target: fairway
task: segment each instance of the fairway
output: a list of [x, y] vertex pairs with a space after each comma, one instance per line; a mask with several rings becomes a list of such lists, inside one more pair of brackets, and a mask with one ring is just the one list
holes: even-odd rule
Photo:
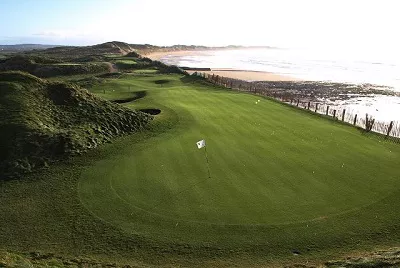
[[[313, 243], [327, 244], [360, 230], [365, 225], [371, 227], [367, 221], [369, 215], [382, 210], [382, 201], [394, 197], [400, 186], [398, 168], [400, 157], [400, 146], [362, 134], [359, 130], [259, 97], [206, 86], [199, 83], [182, 82], [180, 75], [143, 76], [126, 75], [118, 79], [94, 88], [93, 92], [108, 99], [127, 97], [135, 91], [146, 91], [146, 97], [125, 105], [134, 108], [156, 108], [162, 111], [153, 121], [151, 134], [142, 133], [127, 141], [124, 147], [106, 158], [87, 166], [80, 175], [79, 196], [85, 207], [98, 218], [128, 233], [138, 234], [156, 240], [196, 243], [217, 242], [221, 244], [259, 243], [267, 241], [292, 244], [312, 239]], [[196, 147], [196, 141], [206, 139], [211, 178], [208, 178], [205, 151]], [[390, 228], [373, 223], [376, 228]], [[385, 224], [390, 225], [390, 219], [386, 219]], [[160, 85], [160, 79], [168, 81]]]

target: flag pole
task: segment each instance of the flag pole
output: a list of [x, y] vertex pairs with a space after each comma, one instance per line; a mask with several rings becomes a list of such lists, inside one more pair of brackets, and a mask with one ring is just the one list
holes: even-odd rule
[[208, 157], [207, 152], [207, 148], [206, 150], [207, 146], [204, 147], [205, 151], [205, 154], [207, 166], [208, 173], [208, 177], [211, 178], [210, 170], [209, 165]]

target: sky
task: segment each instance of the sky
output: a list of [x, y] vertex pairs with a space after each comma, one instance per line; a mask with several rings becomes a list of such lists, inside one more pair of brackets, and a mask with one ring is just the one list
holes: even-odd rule
[[178, 44], [215, 46], [234, 45], [259, 45], [285, 47], [353, 47], [359, 49], [397, 49], [400, 45], [400, 38], [397, 27], [400, 23], [397, 0], [239, 0], [203, 0], [197, 1], [177, 0], [0, 0], [0, 44], [13, 44], [30, 43], [68, 45], [90, 45], [110, 41], [120, 41], [139, 44], [168, 45]]

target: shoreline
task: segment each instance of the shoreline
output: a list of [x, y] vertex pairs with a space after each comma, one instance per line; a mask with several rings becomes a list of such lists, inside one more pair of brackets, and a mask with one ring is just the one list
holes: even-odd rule
[[[302, 79], [291, 76], [275, 73], [260, 71], [255, 71], [235, 69], [223, 68], [215, 68], [217, 69], [210, 68], [210, 71], [200, 71], [195, 68], [191, 69], [190, 68], [184, 69], [190, 74], [197, 72], [205, 73], [211, 75], [217, 75], [225, 77], [230, 78], [249, 81], [305, 81]], [[143, 56], [151, 59], [159, 61], [163, 58], [167, 56], [189, 56], [204, 55], [208, 53], [213, 50], [206, 51], [202, 50], [183, 50], [181, 51], [166, 51], [152, 52], [148, 54]]]
[[[182, 66], [180, 67], [190, 74], [197, 72], [202, 73], [218, 75], [223, 77], [263, 84], [273, 89], [279, 89], [280, 93], [290, 94], [303, 100], [328, 103], [333, 107], [348, 107], [348, 109], [362, 113], [367, 113], [381, 120], [388, 121], [395, 121], [400, 122], [399, 109], [394, 103], [400, 103], [400, 92], [394, 91], [388, 86], [369, 84], [361, 84], [327, 81], [312, 81], [281, 74], [258, 71], [252, 71], [236, 69], [222, 68], [217, 69], [203, 68], [189, 68]], [[155, 60], [159, 60], [167, 56], [192, 56], [209, 54], [212, 50], [207, 51], [201, 50], [182, 50], [178, 51], [162, 51], [152, 52], [143, 56]]]
[[152, 60], [154, 60], [158, 61], [164, 57], [167, 56], [188, 56], [203, 55], [213, 50], [206, 51], [208, 50], [179, 50], [177, 51], [161, 51], [151, 52], [147, 54], [144, 54], [141, 56], [149, 58]]
[[[304, 80], [290, 76], [267, 72], [257, 71], [252, 71], [232, 69], [211, 69], [211, 71], [200, 71], [201, 73], [205, 73], [209, 75], [214, 75], [241, 80], [250, 81], [254, 82], [255, 81], [289, 81], [293, 82], [298, 81], [304, 81]], [[185, 70], [190, 74], [196, 72], [196, 70]]]

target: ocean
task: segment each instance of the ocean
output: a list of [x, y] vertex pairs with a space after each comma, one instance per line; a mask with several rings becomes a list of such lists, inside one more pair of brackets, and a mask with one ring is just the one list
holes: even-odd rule
[[[324, 81], [357, 84], [362, 84], [366, 83], [387, 86], [388, 90], [400, 93], [400, 53], [382, 50], [373, 52], [360, 49], [352, 50], [314, 49], [260, 48], [258, 49], [218, 50], [200, 52], [198, 55], [167, 55], [159, 59], [164, 63], [188, 67], [219, 69], [233, 69], [255, 71], [262, 71], [285, 75], [309, 81]], [[400, 97], [379, 95], [372, 95], [365, 97], [357, 97], [335, 102], [338, 108], [344, 107], [354, 113], [363, 114], [368, 113], [378, 120], [387, 122], [392, 121], [400, 121]]]

